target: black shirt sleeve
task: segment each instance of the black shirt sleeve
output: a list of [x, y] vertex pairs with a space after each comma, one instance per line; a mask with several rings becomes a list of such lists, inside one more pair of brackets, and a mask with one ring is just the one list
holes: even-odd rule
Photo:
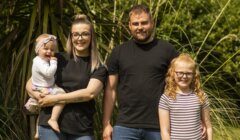
[[107, 61], [108, 74], [111, 75], [118, 74], [119, 70], [119, 65], [118, 61], [119, 63], [118, 57], [119, 59], [118, 55], [119, 56], [120, 47], [118, 46], [113, 49], [111, 54]]
[[172, 60], [168, 63], [170, 64], [173, 59], [179, 56], [179, 53], [174, 47], [171, 52], [170, 60]]
[[100, 66], [96, 69], [94, 71], [91, 76], [91, 78], [94, 78], [100, 80], [104, 85], [106, 80], [107, 75], [107, 71], [105, 66], [103, 65]]

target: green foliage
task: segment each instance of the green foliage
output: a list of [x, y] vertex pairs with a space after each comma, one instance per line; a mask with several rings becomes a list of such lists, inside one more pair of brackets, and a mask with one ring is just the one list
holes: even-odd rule
[[[211, 103], [211, 114], [214, 130], [214, 136], [218, 139], [222, 138], [231, 140], [236, 138], [234, 134], [229, 127], [239, 127], [240, 87], [240, 38], [240, 23], [239, 0], [211, 0], [207, 1], [195, 0], [190, 0], [186, 1], [182, 0], [134, 0], [130, 1], [120, 0], [111, 1], [107, 0], [90, 0], [86, 1], [78, 0], [65, 1], [61, 0], [30, 0], [26, 1], [22, 0], [4, 0], [0, 2], [0, 27], [1, 31], [0, 36], [0, 113], [0, 139], [18, 139], [20, 140], [29, 139], [28, 131], [29, 127], [28, 117], [22, 108], [27, 98], [25, 91], [25, 84], [31, 73], [31, 65], [34, 54], [33, 44], [34, 40], [39, 34], [46, 33], [50, 33], [56, 35], [59, 40], [59, 50], [64, 52], [69, 29], [73, 15], [77, 13], [84, 13], [88, 15], [93, 22], [96, 31], [98, 43], [98, 48], [104, 60], [106, 60], [113, 47], [131, 38], [128, 26], [128, 11], [131, 6], [135, 4], [142, 3], [148, 4], [154, 16], [156, 24], [156, 36], [169, 41], [181, 52], [190, 52], [195, 58], [199, 65], [202, 76], [202, 82], [205, 90], [209, 96]], [[101, 106], [102, 98], [102, 94], [95, 100], [97, 101], [95, 121], [95, 134], [97, 139], [101, 139], [101, 135], [102, 127], [101, 123], [102, 111]], [[116, 117], [116, 111], [113, 117], [113, 123]]]

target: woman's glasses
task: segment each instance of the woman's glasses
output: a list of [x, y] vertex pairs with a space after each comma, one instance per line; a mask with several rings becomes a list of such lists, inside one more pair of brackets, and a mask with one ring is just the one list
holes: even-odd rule
[[84, 39], [88, 39], [90, 37], [90, 33], [88, 32], [84, 32], [80, 33], [78, 32], [74, 32], [72, 33], [71, 34], [72, 38], [75, 39], [79, 39], [79, 37], [83, 38]]
[[195, 73], [189, 72], [185, 72], [175, 71], [175, 72], [177, 76], [177, 77], [182, 78], [184, 75], [189, 78], [193, 77], [193, 74]]

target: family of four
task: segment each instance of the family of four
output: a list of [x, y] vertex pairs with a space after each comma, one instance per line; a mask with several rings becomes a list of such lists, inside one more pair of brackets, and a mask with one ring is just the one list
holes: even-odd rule
[[[86, 15], [76, 15], [72, 23], [66, 46], [68, 51], [65, 53], [54, 53], [57, 46], [57, 40], [54, 35], [46, 34], [42, 34], [36, 39], [35, 50], [37, 56], [33, 59], [32, 76], [28, 81], [26, 87], [29, 94], [30, 98], [26, 105], [27, 110], [34, 110], [39, 104], [41, 107], [38, 120], [36, 138], [43, 140], [94, 140], [94, 132], [93, 124], [95, 108], [95, 103], [94, 99], [104, 88], [103, 109], [103, 124], [102, 140], [162, 140], [191, 140], [212, 139], [212, 129], [209, 112], [209, 103], [208, 98], [201, 88], [200, 81], [200, 76], [196, 62], [187, 54], [179, 54], [170, 43], [156, 38], [154, 34], [154, 29], [155, 23], [147, 6], [143, 5], [135, 5], [130, 9], [129, 16], [129, 28], [131, 32], [132, 39], [114, 48], [106, 64], [102, 63], [97, 50], [95, 32], [92, 24], [88, 19]], [[118, 104], [118, 115], [114, 128], [111, 123], [111, 119], [116, 100]]]

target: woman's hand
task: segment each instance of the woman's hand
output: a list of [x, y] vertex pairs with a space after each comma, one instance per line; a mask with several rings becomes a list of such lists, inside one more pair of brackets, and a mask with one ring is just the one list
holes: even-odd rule
[[57, 103], [57, 101], [56, 96], [58, 95], [41, 95], [41, 97], [43, 98], [39, 99], [39, 104], [41, 107], [52, 106]]

